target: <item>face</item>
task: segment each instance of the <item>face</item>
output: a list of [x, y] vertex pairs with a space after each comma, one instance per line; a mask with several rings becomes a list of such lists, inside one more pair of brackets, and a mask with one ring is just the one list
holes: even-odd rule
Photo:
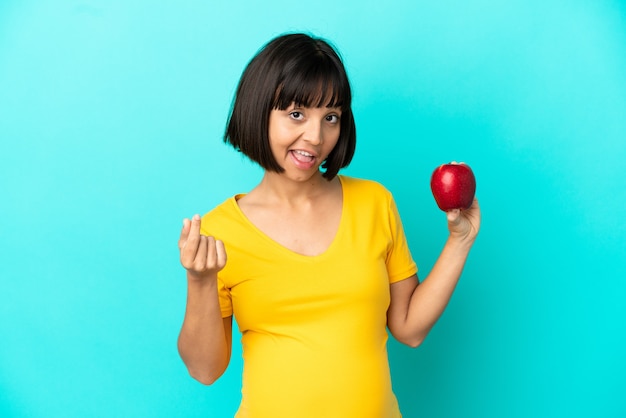
[[280, 166], [286, 170], [283, 174], [295, 180], [306, 180], [316, 175], [321, 175], [319, 168], [334, 148], [338, 141], [340, 133], [340, 127], [341, 109], [324, 107], [299, 107], [293, 104], [284, 110], [275, 109], [271, 111], [269, 119], [269, 135], [270, 147], [274, 157]]

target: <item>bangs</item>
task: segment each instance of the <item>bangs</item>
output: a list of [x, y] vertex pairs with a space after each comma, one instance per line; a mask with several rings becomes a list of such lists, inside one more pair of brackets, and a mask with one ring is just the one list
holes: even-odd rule
[[284, 110], [294, 103], [298, 106], [305, 107], [338, 107], [345, 111], [351, 107], [351, 94], [347, 78], [335, 66], [333, 62], [322, 56], [317, 55], [313, 63], [304, 60], [299, 63], [299, 68], [287, 68], [281, 81], [278, 86], [272, 108]]
[[272, 40], [261, 49], [246, 66], [239, 83], [227, 124], [224, 141], [256, 162], [266, 171], [281, 173], [285, 171], [274, 157], [269, 138], [269, 118], [273, 110], [285, 110], [294, 104], [299, 107], [314, 108], [337, 108], [341, 110], [339, 137], [335, 146], [322, 164], [324, 178], [330, 181], [338, 174], [339, 170], [349, 164], [354, 154], [356, 143], [356, 129], [351, 107], [351, 88], [344, 65], [337, 51], [325, 40], [300, 33], [282, 35]]

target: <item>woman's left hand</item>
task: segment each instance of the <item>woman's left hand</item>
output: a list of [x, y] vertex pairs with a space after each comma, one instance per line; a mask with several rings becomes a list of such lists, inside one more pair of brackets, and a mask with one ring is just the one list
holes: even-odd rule
[[472, 244], [477, 236], [480, 227], [481, 217], [479, 204], [477, 198], [474, 198], [471, 207], [465, 210], [456, 209], [448, 211], [447, 214], [448, 227], [450, 234], [450, 238], [457, 239]]

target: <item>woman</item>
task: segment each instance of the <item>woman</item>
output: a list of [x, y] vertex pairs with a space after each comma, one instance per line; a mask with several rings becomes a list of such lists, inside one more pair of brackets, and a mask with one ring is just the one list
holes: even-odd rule
[[351, 162], [357, 137], [352, 113], [350, 84], [340, 57], [326, 41], [303, 34], [288, 34], [273, 39], [248, 63], [240, 81], [224, 139], [265, 169], [260, 183], [249, 193], [235, 195], [202, 217], [185, 218], [179, 242], [181, 262], [187, 271], [188, 297], [184, 322], [178, 339], [179, 352], [191, 375], [202, 383], [211, 384], [225, 371], [230, 360], [233, 314], [242, 334], [244, 364], [242, 398], [236, 417], [316, 417], [398, 418], [401, 413], [392, 389], [386, 348], [387, 328], [396, 339], [414, 348], [420, 344], [442, 313], [453, 292], [479, 228], [480, 213], [477, 201], [466, 211], [453, 210], [447, 213], [449, 237], [436, 264], [424, 282], [419, 284], [416, 267], [409, 250], [397, 209], [390, 193], [376, 182], [338, 175], [339, 170]]

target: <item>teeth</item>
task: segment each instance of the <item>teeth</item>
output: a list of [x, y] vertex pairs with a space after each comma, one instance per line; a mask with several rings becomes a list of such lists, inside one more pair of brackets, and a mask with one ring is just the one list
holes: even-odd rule
[[297, 150], [293, 151], [301, 155], [308, 157], [313, 157], [313, 155], [307, 152], [299, 150]]

